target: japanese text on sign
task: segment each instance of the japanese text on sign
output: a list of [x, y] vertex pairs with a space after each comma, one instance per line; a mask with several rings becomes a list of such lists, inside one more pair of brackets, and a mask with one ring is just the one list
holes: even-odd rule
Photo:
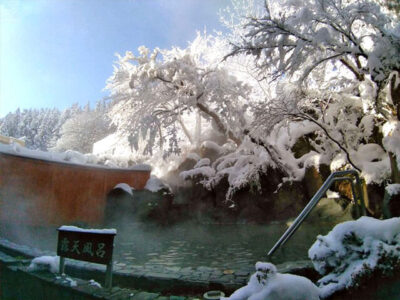
[[71, 231], [59, 230], [57, 253], [59, 256], [104, 264], [108, 264], [112, 257], [113, 245], [113, 241], [115, 234], [109, 234], [91, 233]]

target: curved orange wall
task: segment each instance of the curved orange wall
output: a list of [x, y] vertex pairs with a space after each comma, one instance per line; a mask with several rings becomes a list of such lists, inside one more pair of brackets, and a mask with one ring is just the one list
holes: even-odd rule
[[142, 171], [123, 169], [114, 169], [68, 164], [18, 156], [4, 153], [0, 153], [0, 222], [34, 225], [57, 225], [70, 224], [76, 222], [84, 222], [92, 225], [99, 224], [103, 221], [104, 209], [108, 192], [118, 183], [127, 183], [135, 189], [143, 189], [150, 176], [150, 171]]

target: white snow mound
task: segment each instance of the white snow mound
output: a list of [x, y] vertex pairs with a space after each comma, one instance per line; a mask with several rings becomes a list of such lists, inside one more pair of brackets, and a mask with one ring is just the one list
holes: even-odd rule
[[37, 257], [33, 259], [27, 269], [29, 271], [49, 270], [49, 271], [53, 273], [57, 273], [59, 270], [59, 265], [60, 257], [58, 256], [40, 256], [42, 257]]
[[256, 262], [256, 272], [251, 276], [247, 285], [237, 290], [228, 298], [220, 298], [223, 300], [285, 300], [291, 299], [292, 300], [319, 300], [319, 289], [308, 279], [304, 277], [290, 274], [282, 274], [278, 273], [276, 267], [270, 263]]

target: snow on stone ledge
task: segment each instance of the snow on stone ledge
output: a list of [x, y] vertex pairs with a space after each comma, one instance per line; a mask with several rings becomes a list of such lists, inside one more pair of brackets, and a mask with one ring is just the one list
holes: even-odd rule
[[134, 190], [134, 188], [133, 188], [127, 184], [125, 183], [120, 183], [116, 185], [113, 189], [121, 189], [126, 192], [132, 196], [133, 196], [133, 194], [132, 190]]
[[64, 225], [64, 226], [59, 227], [58, 230], [65, 231], [69, 231], [86, 233], [90, 233], [107, 234], [117, 234], [117, 230], [115, 229], [84, 229], [79, 227], [73, 226]]

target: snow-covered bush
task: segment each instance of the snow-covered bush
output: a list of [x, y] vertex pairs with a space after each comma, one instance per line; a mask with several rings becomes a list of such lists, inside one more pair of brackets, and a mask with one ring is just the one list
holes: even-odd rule
[[206, 188], [210, 190], [217, 186], [226, 177], [229, 187], [226, 193], [226, 200], [230, 201], [235, 193], [244, 188], [249, 187], [253, 190], [260, 190], [260, 174], [266, 172], [269, 166], [275, 166], [271, 160], [266, 150], [262, 147], [251, 142], [247, 136], [237, 150], [229, 154], [223, 155], [210, 165], [210, 161], [206, 159], [201, 160], [196, 164], [192, 170], [181, 172], [180, 176], [184, 179], [196, 179]]
[[270, 263], [257, 262], [255, 266], [256, 272], [251, 276], [247, 285], [237, 290], [228, 298], [221, 298], [224, 300], [284, 300], [319, 300], [319, 290], [310, 280], [304, 277], [290, 274], [282, 274], [278, 273], [276, 267]]
[[355, 221], [350, 221], [339, 224], [326, 236], [318, 236], [316, 241], [309, 250], [309, 257], [312, 261], [316, 270], [323, 276], [318, 282], [321, 292], [321, 296], [325, 298], [338, 291], [356, 287], [375, 275], [380, 276], [390, 276], [394, 272], [400, 268], [400, 218], [394, 218], [386, 220], [379, 220], [369, 217], [362, 217]]

